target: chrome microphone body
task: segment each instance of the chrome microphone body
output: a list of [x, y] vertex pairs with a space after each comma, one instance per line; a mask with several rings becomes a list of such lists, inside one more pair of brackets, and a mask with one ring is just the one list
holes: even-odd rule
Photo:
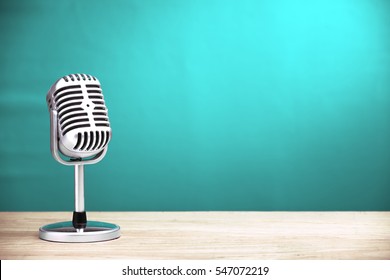
[[55, 125], [57, 128], [58, 148], [62, 154], [73, 159], [82, 159], [99, 154], [106, 148], [111, 138], [112, 133], [109, 121], [107, 107], [106, 107], [100, 83], [96, 77], [85, 74], [71, 74], [56, 81], [50, 89], [46, 98], [49, 109], [51, 112], [52, 131]]

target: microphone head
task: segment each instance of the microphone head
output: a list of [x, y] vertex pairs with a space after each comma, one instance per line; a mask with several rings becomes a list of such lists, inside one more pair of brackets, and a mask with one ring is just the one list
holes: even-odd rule
[[71, 158], [82, 158], [94, 156], [106, 148], [111, 138], [112, 134], [108, 116], [108, 111], [105, 104], [99, 80], [93, 76], [85, 74], [71, 74], [61, 78], [54, 83], [48, 92], [46, 98], [49, 109], [57, 111], [57, 125], [59, 149], [62, 154]]

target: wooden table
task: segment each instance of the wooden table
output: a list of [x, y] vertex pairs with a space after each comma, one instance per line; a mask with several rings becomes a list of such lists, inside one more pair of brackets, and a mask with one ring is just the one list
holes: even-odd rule
[[71, 213], [59, 212], [0, 212], [0, 259], [202, 259], [386, 259], [390, 259], [390, 212], [90, 212], [88, 216], [90, 220], [98, 220], [115, 223], [121, 226], [122, 236], [118, 239], [109, 242], [76, 244], [48, 242], [38, 239], [38, 228], [42, 225], [71, 219]]

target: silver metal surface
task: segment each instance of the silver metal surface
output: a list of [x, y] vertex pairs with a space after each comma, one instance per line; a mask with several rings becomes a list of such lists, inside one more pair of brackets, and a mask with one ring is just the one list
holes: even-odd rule
[[78, 230], [74, 228], [71, 221], [63, 222], [45, 225], [39, 229], [39, 238], [43, 240], [57, 242], [73, 243], [96, 242], [106, 241], [118, 238], [120, 237], [120, 227], [117, 225], [109, 223], [94, 221], [88, 221], [86, 228], [82, 230]]
[[[93, 76], [85, 74], [71, 74], [58, 79], [49, 90], [46, 98], [50, 113], [55, 110], [55, 114], [51, 113], [51, 118], [55, 117], [55, 120], [51, 120], [51, 129], [56, 129], [56, 140], [59, 151], [64, 155], [71, 158], [85, 158], [97, 155], [105, 149], [111, 139], [111, 129], [108, 116], [108, 111], [106, 107], [99, 80]], [[57, 156], [53, 155], [57, 161]], [[60, 159], [59, 162], [63, 163]]]
[[75, 209], [76, 212], [83, 212], [85, 211], [84, 198], [84, 166], [80, 164], [79, 165], [75, 165]]

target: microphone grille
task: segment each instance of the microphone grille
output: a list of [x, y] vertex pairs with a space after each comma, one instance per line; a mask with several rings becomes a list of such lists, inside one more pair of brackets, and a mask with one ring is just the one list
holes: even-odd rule
[[59, 79], [48, 92], [47, 99], [48, 106], [50, 110], [56, 110], [58, 118], [58, 135], [60, 142], [59, 148], [63, 154], [72, 157], [84, 157], [94, 155], [106, 147], [111, 138], [111, 131], [108, 114], [99, 80], [95, 77], [87, 74], [70, 74]]

